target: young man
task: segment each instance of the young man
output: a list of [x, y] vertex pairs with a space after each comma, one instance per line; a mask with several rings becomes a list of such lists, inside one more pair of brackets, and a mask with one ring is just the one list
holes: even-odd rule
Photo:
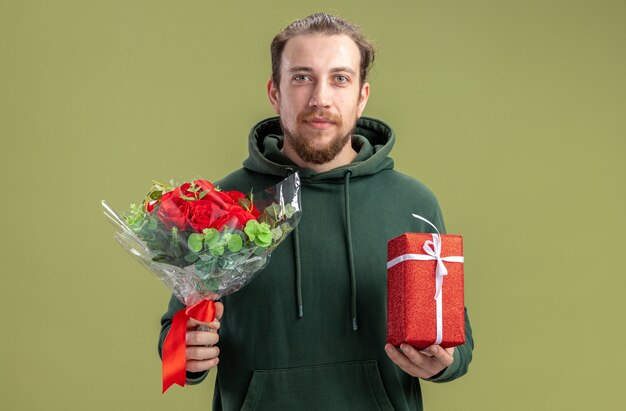
[[[419, 378], [444, 383], [465, 374], [472, 356], [473, 342], [469, 321], [466, 314], [466, 344], [449, 350], [435, 345], [421, 352], [403, 343], [400, 350], [386, 343], [386, 273], [387, 241], [406, 231], [431, 232], [429, 226], [411, 217], [412, 212], [424, 216], [444, 231], [442, 216], [435, 197], [423, 184], [393, 170], [393, 162], [388, 156], [396, 138], [390, 128], [381, 121], [361, 117], [371, 90], [366, 76], [374, 58], [373, 49], [356, 27], [337, 17], [319, 13], [291, 24], [272, 41], [272, 75], [267, 87], [270, 103], [279, 116], [259, 122], [249, 135], [249, 157], [241, 168], [218, 183], [222, 189], [248, 191], [273, 185], [297, 169], [301, 173], [303, 216], [292, 238], [273, 252], [270, 265], [242, 290], [217, 302], [217, 315], [211, 331], [194, 331], [195, 321], [188, 323], [187, 344], [188, 383], [198, 383], [219, 363], [213, 410], [288, 410], [295, 409], [328, 410], [413, 410], [422, 408]], [[184, 307], [174, 296], [163, 319], [160, 346], [175, 312]]]

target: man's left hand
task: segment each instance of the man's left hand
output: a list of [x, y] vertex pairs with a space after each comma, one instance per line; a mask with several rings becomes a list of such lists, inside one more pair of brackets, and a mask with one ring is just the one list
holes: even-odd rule
[[390, 344], [385, 344], [385, 350], [390, 359], [399, 367], [411, 376], [426, 379], [434, 376], [453, 363], [453, 357], [454, 347], [445, 349], [438, 345], [433, 345], [421, 351], [416, 350], [415, 348], [405, 343], [400, 345], [400, 350]]

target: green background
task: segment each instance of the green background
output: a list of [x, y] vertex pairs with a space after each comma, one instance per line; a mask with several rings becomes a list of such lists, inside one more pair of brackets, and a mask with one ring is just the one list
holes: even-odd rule
[[0, 1], [0, 16], [1, 260], [0, 408], [8, 410], [209, 410], [211, 383], [160, 394], [160, 364], [156, 352], [159, 318], [168, 303], [168, 291], [116, 245], [98, 202], [105, 198], [120, 209], [140, 199], [153, 179], [204, 177], [214, 181], [239, 166], [247, 153], [246, 136], [254, 122], [273, 114], [265, 96], [271, 37], [292, 20], [320, 10], [337, 13], [360, 24], [380, 50], [371, 76], [372, 94], [365, 114], [383, 119], [397, 131], [396, 168], [425, 182], [439, 196], [449, 231], [465, 235], [466, 299], [476, 339], [475, 357], [467, 377], [446, 385], [422, 384], [427, 410], [617, 410], [624, 409], [624, 280], [626, 143], [626, 2], [609, 0], [365, 1], [280, 2], [276, 1]]

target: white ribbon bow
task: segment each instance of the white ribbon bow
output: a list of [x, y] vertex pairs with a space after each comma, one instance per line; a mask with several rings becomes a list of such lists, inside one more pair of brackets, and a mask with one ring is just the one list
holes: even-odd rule
[[440, 233], [436, 226], [426, 219], [416, 214], [411, 214], [415, 217], [431, 225], [437, 232], [432, 234], [433, 240], [425, 242], [423, 248], [427, 255], [419, 254], [403, 254], [387, 262], [388, 269], [404, 261], [417, 260], [425, 261], [432, 260], [436, 260], [436, 290], [435, 294], [436, 306], [437, 334], [435, 344], [440, 344], [443, 337], [442, 310], [442, 293], [443, 277], [449, 273], [444, 262], [464, 263], [464, 256], [455, 256], [441, 257], [442, 242]]

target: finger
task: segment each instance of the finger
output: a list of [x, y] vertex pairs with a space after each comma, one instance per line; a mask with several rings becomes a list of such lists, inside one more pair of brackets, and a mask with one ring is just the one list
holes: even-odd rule
[[388, 355], [396, 365], [411, 376], [426, 379], [436, 374], [444, 368], [435, 358], [420, 353], [419, 351], [407, 344], [401, 344], [401, 352], [389, 344], [385, 347]]
[[199, 321], [194, 318], [190, 317], [187, 323], [187, 329], [192, 329], [199, 325], [202, 325], [210, 328], [214, 328], [212, 324], [219, 321], [223, 315], [224, 309], [223, 303], [219, 302], [215, 302], [215, 307], [214, 322], [203, 322]]
[[206, 323], [204, 322], [199, 321], [193, 318], [190, 318], [187, 323], [187, 330], [195, 329], [198, 327], [196, 326], [201, 326], [209, 328], [215, 331], [219, 329], [220, 325], [218, 320], [217, 319], [211, 322]]
[[445, 349], [438, 345], [432, 345], [427, 350], [433, 354], [433, 358], [437, 360], [444, 368], [450, 366], [453, 362], [453, 347], [451, 352]]
[[413, 364], [420, 368], [427, 369], [432, 366], [432, 358], [428, 355], [423, 354], [419, 351], [410, 345], [404, 343], [400, 345], [400, 348], [404, 354], [409, 360]]
[[191, 317], [188, 320], [187, 325], [187, 329], [192, 329], [199, 325], [203, 325], [207, 326], [211, 323], [204, 323], [197, 320]]
[[401, 352], [394, 346], [390, 344], [385, 344], [385, 350], [389, 358], [399, 367], [405, 372], [413, 376], [417, 376], [416, 374], [418, 371], [416, 366], [410, 361], [406, 355]]
[[424, 355], [430, 357], [432, 357], [434, 355], [429, 348], [425, 348], [427, 349], [420, 350], [419, 352]]
[[218, 343], [219, 339], [219, 334], [215, 332], [205, 331], [187, 331], [186, 336], [186, 346], [205, 346], [214, 345]]
[[218, 357], [220, 351], [217, 346], [208, 347], [204, 346], [186, 346], [186, 356], [187, 360], [209, 360]]
[[219, 302], [215, 302], [215, 319], [219, 321], [222, 317], [224, 312], [224, 307], [223, 303]]
[[195, 360], [191, 360], [187, 361], [186, 366], [186, 370], [192, 372], [200, 372], [208, 370], [216, 366], [220, 359], [216, 357], [210, 360], [199, 361]]

